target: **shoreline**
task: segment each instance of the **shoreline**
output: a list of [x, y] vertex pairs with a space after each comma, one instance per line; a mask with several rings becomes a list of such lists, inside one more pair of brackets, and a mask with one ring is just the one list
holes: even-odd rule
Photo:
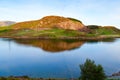
[[[50, 78], [52, 77], [48, 78], [41, 78], [43, 77], [39, 78], [35, 78], [27, 76], [7, 76], [9, 77], [0, 76], [0, 80], [69, 80], [68, 78]], [[73, 80], [78, 80], [78, 78], [73, 78], [71, 79], [71, 78], [69, 79], [72, 80], [75, 79]]]
[[19, 37], [5, 36], [0, 36], [0, 38], [5, 38], [18, 39], [52, 39], [65, 40], [69, 39], [70, 40], [100, 40], [112, 38], [120, 38], [120, 35], [99, 35], [101, 36], [89, 37], [82, 37], [84, 36], [76, 37], [33, 37], [23, 36]]

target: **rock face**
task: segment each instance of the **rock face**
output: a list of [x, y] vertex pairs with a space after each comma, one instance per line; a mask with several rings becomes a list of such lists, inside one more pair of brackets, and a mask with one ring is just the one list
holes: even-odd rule
[[16, 23], [12, 21], [11, 21], [0, 21], [0, 26], [8, 26], [14, 24]]
[[32, 21], [30, 21], [18, 23], [14, 25], [13, 24], [13, 29], [30, 29], [39, 30], [43, 29], [56, 28], [66, 29], [75, 30], [81, 30], [87, 28], [83, 25], [85, 24], [83, 24], [79, 21], [76, 20], [75, 22], [75, 18], [73, 21], [72, 18], [68, 18], [57, 16], [47, 16], [45, 17], [41, 18], [43, 19]]
[[68, 29], [75, 30], [79, 30], [84, 28], [84, 25], [78, 22], [68, 21], [64, 21], [66, 22], [63, 22], [56, 24], [56, 27], [64, 29]]

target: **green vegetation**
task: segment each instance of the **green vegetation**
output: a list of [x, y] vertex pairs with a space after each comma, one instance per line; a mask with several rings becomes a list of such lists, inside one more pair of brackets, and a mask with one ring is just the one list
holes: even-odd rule
[[10, 26], [3, 26], [5, 27], [0, 27], [0, 31], [2, 31], [10, 29]]
[[100, 64], [96, 65], [95, 62], [89, 59], [88, 60], [87, 58], [85, 63], [80, 65], [81, 74], [79, 78], [69, 78], [71, 79], [67, 78], [33, 78], [26, 76], [14, 76], [4, 77], [0, 77], [0, 80], [120, 80], [119, 78], [107, 78], [104, 72], [104, 70], [102, 66]]
[[94, 37], [98, 37], [98, 38], [102, 36], [102, 37], [107, 38], [111, 38], [112, 36], [112, 38], [116, 37], [120, 37], [120, 30], [114, 27], [108, 27], [92, 26], [92, 27], [96, 27], [95, 28], [91, 28], [91, 26], [90, 27], [89, 29], [90, 29], [90, 32], [85, 32], [84, 30], [84, 32], [77, 30], [70, 30], [55, 28], [44, 29], [44, 28], [40, 30], [36, 30], [25, 28], [27, 29], [18, 29], [16, 30], [12, 29], [12, 26], [7, 26], [9, 27], [0, 27], [0, 37], [4, 37], [13, 38], [17, 37], [22, 38], [48, 38], [61, 39], [59, 38], [65, 39], [63, 38], [67, 39], [74, 38], [79, 39], [83, 38], [85, 39], [89, 38], [94, 39], [92, 38], [97, 39]]
[[109, 36], [120, 35], [120, 30], [114, 27], [105, 27], [96, 26], [94, 27], [96, 28], [91, 28], [95, 26], [93, 26], [91, 27], [90, 25], [90, 29], [89, 27], [90, 31], [90, 33], [86, 35], [89, 37], [90, 37], [94, 36], [92, 37], [97, 36]]
[[72, 30], [56, 29], [42, 30], [38, 31], [29, 29], [21, 29], [17, 30], [5, 29], [0, 29], [0, 36], [4, 36], [17, 37], [25, 36], [28, 37], [52, 37], [56, 38], [65, 37], [74, 37], [81, 36], [86, 35], [84, 34], [86, 33]]
[[12, 76], [8, 77], [0, 77], [0, 80], [67, 80], [69, 79], [59, 78], [31, 78], [27, 76], [19, 76], [17, 77]]
[[107, 35], [120, 34], [120, 30], [114, 27], [100, 27], [100, 28], [92, 30], [92, 34], [93, 33], [97, 35]]
[[87, 59], [85, 63], [80, 65], [81, 73], [80, 80], [105, 80], [106, 76], [105, 78], [105, 74], [102, 66], [100, 65], [96, 65], [95, 62], [89, 59]]
[[114, 79], [116, 78], [112, 78], [110, 79], [105, 79], [108, 80], [120, 80], [119, 78], [117, 79], [118, 78]]
[[97, 29], [101, 27], [102, 26], [94, 25], [87, 25], [86, 27], [90, 29]]
[[108, 38], [113, 38], [120, 37], [120, 30], [112, 26], [104, 26], [104, 27], [96, 25], [90, 25], [86, 26], [79, 20], [72, 18], [67, 18], [59, 16], [46, 16], [39, 20], [28, 21], [24, 22], [17, 23], [9, 26], [4, 27], [0, 27], [0, 37], [13, 38], [37, 38], [54, 39], [73, 39], [90, 40], [96, 40]]
[[73, 21], [82, 23], [82, 21], [72, 18], [67, 18]]
[[76, 37], [82, 35], [84, 35], [84, 33], [82, 32], [71, 30], [57, 29], [52, 29], [48, 30], [44, 30], [37, 32], [38, 33], [33, 36], [40, 36], [44, 37], [45, 36], [58, 38], [61, 37]]

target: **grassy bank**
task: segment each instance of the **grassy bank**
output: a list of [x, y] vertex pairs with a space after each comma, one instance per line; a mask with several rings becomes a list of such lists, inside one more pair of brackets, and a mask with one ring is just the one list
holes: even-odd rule
[[[21, 76], [17, 77], [13, 76], [15, 77], [11, 76], [9, 77], [0, 77], [0, 80], [68, 80], [70, 79], [60, 78], [31, 78], [27, 76]], [[75, 80], [77, 80], [76, 78]]]
[[15, 30], [11, 29], [11, 27], [0, 27], [0, 37], [15, 38], [26, 38], [24, 39], [29, 38], [29, 39], [32, 38], [38, 38], [53, 39], [75, 39], [88, 40], [86, 39], [90, 40], [94, 40], [108, 38], [113, 38], [120, 37], [120, 30], [115, 28], [109, 28], [103, 27], [95, 29], [90, 29], [90, 32], [84, 32], [72, 30], [59, 29], [55, 28], [44, 30], [45, 29], [41, 30], [36, 31], [38, 30], [25, 29], [21, 29]]
[[[81, 80], [79, 79], [75, 78], [77, 79], [73, 78], [75, 79], [71, 79], [59, 78], [31, 78], [27, 76], [19, 76], [17, 77], [13, 76], [15, 77], [11, 76], [9, 77], [0, 77], [0, 80]], [[104, 79], [107, 80], [120, 80], [120, 79], [116, 79], [112, 78], [114, 79]]]
[[[27, 76], [15, 76], [17, 77], [13, 76], [8, 76], [10, 77], [0, 77], [0, 80], [82, 80], [78, 78], [74, 79], [76, 78], [72, 79], [60, 78], [31, 78]], [[111, 78], [113, 79], [104, 79], [107, 80], [120, 80], [120, 79], [115, 78], [117, 79]]]

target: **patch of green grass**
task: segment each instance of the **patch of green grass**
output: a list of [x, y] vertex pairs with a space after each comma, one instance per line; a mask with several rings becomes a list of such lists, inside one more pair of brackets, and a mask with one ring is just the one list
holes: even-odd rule
[[108, 80], [120, 80], [120, 79], [116, 79], [113, 78], [109, 79], [105, 79]]
[[10, 26], [3, 26], [5, 27], [0, 27], [0, 30], [1, 32], [7, 30], [11, 29]]
[[12, 31], [5, 29], [0, 31], [3, 31], [1, 32], [0, 33], [0, 35], [4, 35], [15, 36], [22, 36], [35, 37], [53, 37], [57, 38], [62, 37], [71, 37], [84, 36], [85, 34], [86, 33], [72, 30], [56, 29], [42, 30], [41, 31], [31, 30], [23, 30], [25, 29], [17, 30], [10, 30]]
[[12, 31], [16, 33], [12, 35], [15, 36], [30, 36], [34, 34], [35, 33], [34, 30], [25, 30], [21, 29], [23, 30], [18, 30], [15, 32], [16, 31]]
[[103, 27], [96, 29], [92, 30], [92, 34], [99, 35], [109, 35], [120, 34], [120, 30], [115, 28], [108, 28]]
[[0, 27], [0, 36], [4, 36], [17, 37], [23, 37], [21, 36], [30, 37], [48, 37], [59, 38], [63, 37], [61, 38], [68, 37], [94, 37], [102, 35], [107, 35], [105, 36], [114, 35], [120, 35], [120, 30], [115, 28], [109, 28], [103, 27], [96, 29], [91, 29], [91, 32], [90, 33], [78, 31], [72, 30], [67, 30], [63, 29], [53, 28], [46, 30], [40, 30], [38, 31], [30, 29], [23, 29], [13, 30], [9, 27]]
[[87, 34], [84, 36], [89, 37], [95, 37], [99, 35], [95, 34]]
[[82, 32], [71, 30], [57, 29], [51, 29], [49, 30], [45, 30], [39, 31], [35, 34], [33, 35], [36, 36], [43, 36], [56, 37], [74, 37], [77, 36], [75, 37], [86, 34], [83, 32]]
[[7, 35], [8, 32], [11, 31], [11, 27], [10, 26], [6, 26], [4, 27], [0, 27], [0, 36]]
[[69, 79], [61, 78], [31, 78], [27, 76], [21, 76], [17, 77], [12, 76], [8, 77], [0, 77], [0, 80], [67, 80]]

